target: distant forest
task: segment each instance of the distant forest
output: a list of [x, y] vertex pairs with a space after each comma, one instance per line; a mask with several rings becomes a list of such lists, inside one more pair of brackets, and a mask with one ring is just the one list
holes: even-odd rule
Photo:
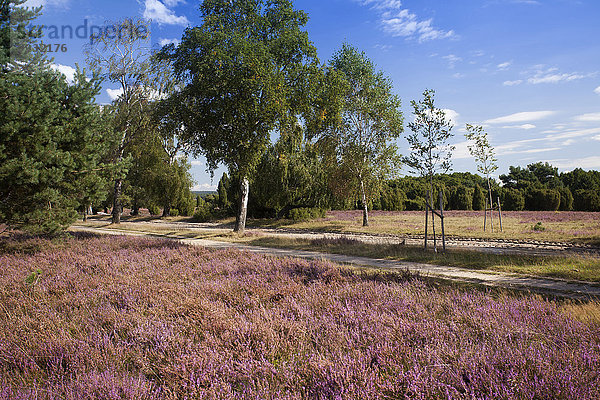
[[[503, 210], [510, 211], [530, 210], [535, 211], [600, 211], [600, 171], [585, 171], [579, 168], [569, 172], [559, 173], [558, 169], [547, 163], [537, 162], [524, 168], [511, 166], [508, 173], [499, 175], [500, 181], [492, 180], [491, 185], [495, 203], [499, 197]], [[291, 182], [282, 175], [280, 169], [268, 167], [268, 160], [262, 160], [261, 172], [253, 183], [254, 189], [249, 201], [249, 214], [254, 217], [291, 217], [316, 214], [325, 209], [361, 209], [362, 205], [358, 196], [354, 199], [336, 195], [327, 183], [327, 179], [320, 174], [296, 173], [295, 182]], [[482, 210], [485, 206], [487, 183], [484, 177], [466, 172], [436, 175], [436, 190], [441, 190], [445, 210]], [[375, 210], [399, 211], [408, 210], [424, 210], [427, 185], [425, 178], [407, 176], [386, 181], [372, 197], [369, 208]], [[217, 193], [204, 194], [198, 205], [205, 210], [204, 217], [215, 213], [234, 215], [237, 181], [224, 174], [219, 183]], [[433, 196], [438, 204], [439, 192]]]

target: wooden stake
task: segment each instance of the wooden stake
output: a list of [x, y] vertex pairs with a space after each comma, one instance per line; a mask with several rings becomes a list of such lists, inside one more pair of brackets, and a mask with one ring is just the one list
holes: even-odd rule
[[440, 210], [440, 216], [441, 222], [442, 236], [443, 252], [445, 253], [446, 252], [445, 235], [444, 225], [443, 206], [443, 197], [441, 189], [439, 194]]
[[499, 218], [500, 228], [501, 232], [503, 232], [502, 219], [502, 215], [500, 199], [498, 196], [498, 204]]
[[428, 219], [429, 209], [428, 205], [429, 191], [427, 191], [426, 204], [425, 223], [425, 235], [424, 248], [426, 251], [428, 244], [427, 245], [428, 236]]

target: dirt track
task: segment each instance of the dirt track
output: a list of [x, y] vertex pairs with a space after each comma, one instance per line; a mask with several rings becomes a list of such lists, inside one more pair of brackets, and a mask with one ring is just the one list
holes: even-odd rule
[[[501, 239], [497, 240], [474, 238], [459, 238], [451, 237], [446, 239], [446, 247], [451, 248], [458, 248], [498, 254], [551, 255], [584, 254], [600, 258], [600, 247], [585, 245], [580, 245], [564, 242], [550, 242], [526, 240], [519, 240]], [[399, 236], [355, 233], [321, 232], [313, 232], [299, 229], [281, 228], [248, 228], [247, 232], [272, 236], [310, 240], [326, 238], [334, 239], [341, 238], [350, 238], [364, 243], [381, 244], [404, 244], [414, 246], [424, 246], [424, 235], [403, 235]], [[213, 223], [199, 223], [164, 221], [158, 220], [134, 222], [141, 225], [158, 225], [175, 230], [186, 230], [202, 232], [221, 230], [225, 231], [233, 229], [233, 225]], [[437, 242], [438, 248], [442, 247], [441, 238], [438, 235]], [[433, 247], [433, 239], [428, 240], [428, 246]]]
[[[363, 257], [290, 249], [270, 248], [220, 241], [201, 239], [190, 239], [167, 236], [167, 238], [188, 244], [220, 249], [229, 248], [272, 256], [281, 257], [294, 257], [310, 259], [327, 260], [336, 263], [391, 270], [407, 270], [427, 278], [433, 278], [496, 287], [547, 294], [553, 296], [584, 300], [600, 298], [600, 285], [586, 282], [541, 278], [498, 272], [482, 272], [453, 267], [411, 262], [404, 262]], [[93, 232], [102, 234], [121, 235], [165, 237], [161, 235], [144, 232], [136, 232], [124, 230], [99, 228], [88, 226], [73, 226], [70, 230]]]

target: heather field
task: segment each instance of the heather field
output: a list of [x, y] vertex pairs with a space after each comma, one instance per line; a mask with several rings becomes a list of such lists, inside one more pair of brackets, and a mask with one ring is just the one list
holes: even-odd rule
[[357, 272], [321, 262], [271, 258], [235, 251], [212, 251], [163, 240], [79, 235], [72, 239], [52, 240], [20, 238], [0, 239], [0, 399], [167, 399], [171, 398], [246, 399], [386, 399], [409, 398], [434, 399], [600, 399], [600, 320], [598, 304], [557, 303], [539, 298], [440, 286], [407, 276]]
[[[494, 214], [494, 234], [489, 228], [483, 233], [484, 216], [482, 211], [445, 211], [445, 229], [447, 235], [463, 237], [511, 239], [550, 241], [562, 241], [600, 245], [600, 213], [594, 212], [553, 212], [531, 211], [513, 211], [503, 212], [503, 232], [498, 232], [498, 214]], [[250, 222], [256, 226], [279, 226], [284, 225], [288, 227], [312, 230], [346, 232], [360, 232], [380, 234], [423, 234], [424, 228], [424, 211], [405, 211], [401, 212], [375, 211], [370, 212], [370, 227], [362, 227], [362, 211], [358, 210], [328, 212], [325, 218], [313, 221], [292, 223], [288, 221], [258, 220]], [[436, 220], [437, 227], [439, 232], [439, 221]], [[538, 223], [542, 223], [538, 228], [534, 228]]]

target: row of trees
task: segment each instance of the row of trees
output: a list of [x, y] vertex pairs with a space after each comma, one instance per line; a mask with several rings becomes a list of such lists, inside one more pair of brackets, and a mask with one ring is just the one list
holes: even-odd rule
[[[433, 90], [425, 90], [422, 100], [412, 102], [414, 121], [408, 124], [411, 154], [401, 159], [394, 142], [403, 132], [403, 116], [391, 80], [378, 70], [365, 54], [346, 44], [325, 64], [321, 64], [304, 28], [309, 17], [286, 0], [204, 0], [200, 7], [202, 25], [186, 29], [179, 45], [169, 45], [152, 54], [148, 38], [138, 34], [149, 31], [145, 21], [121, 20], [119, 34], [97, 37], [87, 50], [87, 62], [91, 72], [79, 71], [73, 84], [50, 68], [50, 61], [33, 50], [40, 33], [29, 24], [41, 11], [20, 7], [24, 0], [9, 0], [2, 5], [2, 75], [0, 105], [5, 111], [0, 122], [0, 221], [54, 232], [71, 223], [78, 208], [85, 214], [92, 204], [112, 208], [112, 223], [119, 223], [123, 205], [129, 205], [135, 214], [140, 207], [161, 208], [164, 216], [176, 211], [191, 215], [196, 205], [190, 193], [191, 180], [186, 154], [205, 156], [210, 170], [224, 163], [230, 174], [219, 183], [219, 195], [213, 197], [212, 208], [236, 213], [236, 230], [243, 232], [249, 205], [254, 214], [285, 216], [294, 208], [346, 208], [358, 205], [363, 209], [363, 225], [368, 225], [368, 208], [395, 209], [420, 209], [443, 189], [446, 206], [468, 209], [480, 207], [481, 198], [494, 202], [493, 191], [515, 210], [522, 206], [553, 209], [558, 195], [558, 209], [591, 209], [597, 204], [591, 186], [579, 188], [580, 180], [544, 171], [534, 164], [526, 170], [512, 167], [501, 190], [489, 177], [496, 167], [493, 151], [481, 126], [466, 126], [473, 144], [470, 149], [486, 179], [471, 175], [442, 175], [450, 170], [452, 126], [444, 111], [435, 106]], [[119, 85], [121, 94], [111, 105], [99, 106], [94, 101], [103, 81]], [[401, 162], [422, 178], [397, 178]], [[279, 138], [271, 144], [274, 132]]]
[[[520, 187], [471, 173], [436, 174], [432, 198], [438, 199], [438, 192], [442, 191], [444, 208], [448, 210], [483, 210], [489, 203], [488, 183], [495, 204], [499, 197], [503, 210], [510, 211], [530, 210], [535, 211], [600, 211], [600, 172], [577, 169], [571, 172], [559, 174], [560, 186], [550, 187], [534, 180]], [[286, 168], [281, 167], [280, 160], [272, 148], [258, 166], [261, 173], [253, 183], [254, 190], [249, 199], [249, 214], [254, 217], [282, 218], [291, 216], [290, 211], [299, 208], [330, 209], [364, 209], [361, 197], [358, 193], [350, 195], [333, 191], [327, 175], [315, 160], [306, 153], [299, 154], [292, 160], [285, 158]], [[379, 190], [371, 195], [368, 205], [369, 209], [390, 211], [425, 210], [425, 195], [430, 188], [428, 177], [406, 176], [387, 180], [381, 183]], [[235, 195], [237, 184], [226, 174], [219, 182], [217, 194], [208, 198], [210, 207], [216, 215], [235, 215], [232, 202], [219, 202]], [[511, 170], [536, 170], [545, 163], [535, 163], [525, 168], [511, 167]], [[204, 214], [208, 219], [210, 212]]]

